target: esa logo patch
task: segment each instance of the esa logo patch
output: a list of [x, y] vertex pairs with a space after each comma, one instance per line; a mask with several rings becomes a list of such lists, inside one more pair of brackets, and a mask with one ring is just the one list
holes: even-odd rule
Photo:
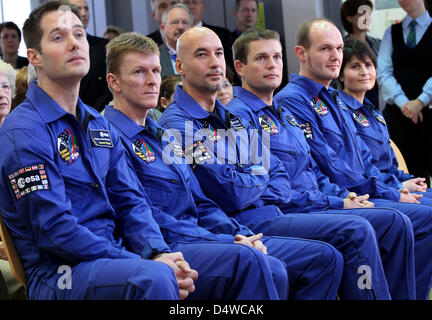
[[202, 141], [198, 141], [189, 146], [185, 148], [185, 153], [188, 163], [195, 164], [200, 164], [207, 160], [213, 159], [213, 157], [207, 150]]
[[302, 130], [306, 139], [314, 140], [313, 139], [313, 135], [311, 127], [311, 125], [308, 121], [307, 123], [299, 124], [299, 126]]
[[46, 190], [50, 189], [48, 177], [44, 164], [39, 164], [22, 168], [16, 171], [8, 176], [11, 188], [17, 200], [21, 199], [25, 195], [35, 191]]

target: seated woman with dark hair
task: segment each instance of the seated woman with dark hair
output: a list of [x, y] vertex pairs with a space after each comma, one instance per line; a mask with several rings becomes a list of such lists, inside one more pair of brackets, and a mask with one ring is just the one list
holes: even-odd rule
[[431, 189], [428, 190], [424, 178], [417, 178], [398, 169], [398, 162], [394, 152], [390, 144], [390, 138], [386, 123], [382, 114], [365, 96], [366, 92], [374, 86], [376, 79], [376, 56], [369, 47], [362, 42], [357, 40], [348, 40], [345, 44], [343, 52], [343, 60], [339, 78], [339, 82], [344, 91], [339, 91], [339, 95], [344, 104], [345, 111], [350, 112], [356, 127], [358, 134], [369, 148], [372, 156], [371, 163], [377, 167], [381, 173], [381, 180], [398, 189], [406, 189], [412, 192], [421, 192], [425, 197], [432, 197]]

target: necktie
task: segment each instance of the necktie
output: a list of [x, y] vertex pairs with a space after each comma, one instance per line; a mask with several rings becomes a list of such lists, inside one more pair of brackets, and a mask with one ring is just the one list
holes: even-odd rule
[[414, 48], [416, 45], [416, 34], [415, 27], [417, 23], [415, 20], [412, 20], [409, 25], [409, 32], [407, 38], [407, 43], [406, 43], [409, 48]]
[[175, 53], [171, 53], [173, 54], [170, 54], [172, 60], [175, 62], [177, 57]]

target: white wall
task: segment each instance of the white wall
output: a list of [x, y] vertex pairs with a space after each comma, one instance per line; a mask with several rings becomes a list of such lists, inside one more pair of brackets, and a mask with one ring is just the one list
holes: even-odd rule
[[286, 54], [286, 63], [289, 73], [299, 73], [299, 64], [294, 52], [294, 48], [296, 45], [296, 34], [299, 26], [305, 21], [315, 17], [324, 17], [324, 7], [323, 0], [310, 0], [300, 1], [282, 0], [282, 5], [284, 30]]

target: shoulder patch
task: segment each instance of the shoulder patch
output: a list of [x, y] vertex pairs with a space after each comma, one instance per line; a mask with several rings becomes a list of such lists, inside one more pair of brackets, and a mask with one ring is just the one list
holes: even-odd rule
[[279, 133], [279, 129], [275, 122], [266, 114], [265, 114], [259, 117], [259, 123], [263, 130], [264, 130], [272, 135], [278, 134]]
[[17, 200], [21, 199], [25, 195], [35, 191], [48, 190], [50, 189], [48, 177], [44, 164], [39, 164], [22, 168], [12, 173], [8, 176], [10, 185], [15, 196]]
[[207, 160], [213, 159], [213, 157], [207, 150], [202, 141], [198, 141], [190, 145], [185, 148], [185, 153], [188, 163], [193, 164], [200, 164]]
[[364, 127], [369, 127], [370, 125], [369, 121], [361, 112], [357, 111], [358, 112], [353, 112], [354, 119], [361, 125]]
[[313, 140], [313, 135], [311, 127], [311, 124], [309, 122], [305, 123], [299, 124], [299, 126], [302, 130], [306, 139], [309, 140]]
[[318, 97], [314, 97], [311, 101], [311, 104], [315, 111], [322, 117], [328, 114], [328, 108], [323, 101], [321, 101]]
[[148, 164], [153, 163], [156, 159], [155, 154], [150, 146], [143, 141], [142, 139], [139, 139], [132, 144], [132, 148], [135, 154], [142, 160]]
[[57, 141], [57, 149], [63, 161], [65, 161], [70, 166], [73, 162], [78, 160], [80, 155], [79, 152], [79, 148], [77, 144], [76, 145], [76, 140], [69, 129], [66, 129], [58, 136]]

